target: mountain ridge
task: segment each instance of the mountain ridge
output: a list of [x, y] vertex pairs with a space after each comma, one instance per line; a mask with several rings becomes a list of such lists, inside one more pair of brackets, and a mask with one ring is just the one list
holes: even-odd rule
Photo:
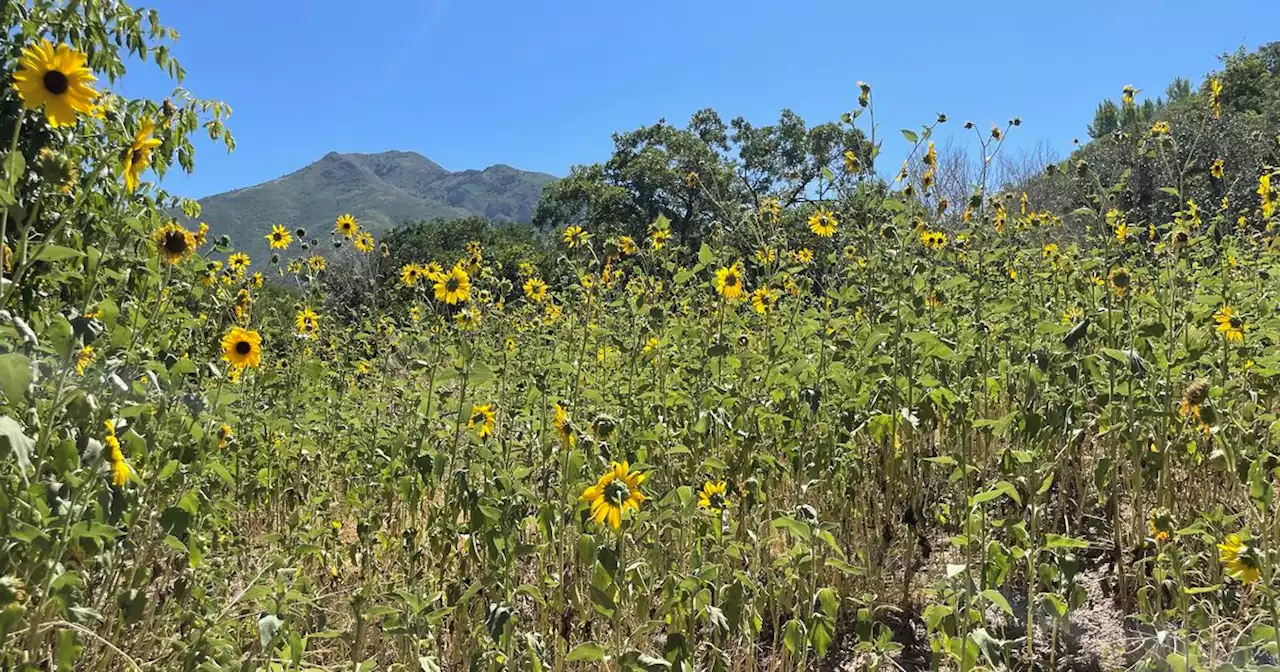
[[[261, 262], [270, 254], [264, 237], [273, 224], [306, 229], [309, 238], [327, 241], [336, 217], [350, 212], [364, 228], [379, 236], [407, 221], [440, 218], [459, 218], [478, 215], [497, 221], [529, 222], [544, 186], [558, 178], [549, 174], [521, 170], [502, 163], [483, 168], [450, 171], [415, 151], [391, 150], [376, 153], [343, 153], [332, 150], [313, 162], [277, 178], [198, 199], [202, 210], [200, 220], [208, 223], [215, 234], [228, 234], [234, 247]], [[325, 243], [316, 250], [332, 249]]]

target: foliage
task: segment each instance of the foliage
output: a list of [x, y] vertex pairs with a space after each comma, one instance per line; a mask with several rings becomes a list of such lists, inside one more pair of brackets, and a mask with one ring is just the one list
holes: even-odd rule
[[[984, 170], [962, 204], [938, 198], [935, 123], [902, 133], [910, 157], [890, 184], [871, 171], [879, 146], [869, 85], [860, 86], [857, 108], [820, 133], [733, 127], [734, 159], [712, 159], [691, 130], [645, 129], [635, 155], [576, 183], [588, 210], [555, 232], [554, 255], [530, 231], [473, 220], [419, 223], [377, 241], [356, 217], [261, 228], [273, 254], [256, 266], [207, 232], [168, 221], [173, 202], [142, 178], [191, 152], [184, 139], [202, 123], [215, 130], [226, 108], [185, 98], [182, 107], [110, 97], [54, 130], [42, 106], [4, 90], [0, 290], [0, 668], [22, 670], [408, 670], [948, 668], [1263, 669], [1280, 654], [1280, 528], [1274, 491], [1280, 471], [1280, 302], [1275, 173], [1225, 172], [1219, 183], [1251, 182], [1254, 193], [1237, 201], [1248, 226], [1209, 206], [1138, 226], [1131, 188], [1084, 164], [1065, 177], [1084, 194], [1071, 232], [1039, 203], [991, 192]], [[2, 6], [10, 37], [22, 45], [68, 40], [99, 73], [120, 74], [114, 43], [155, 45], [164, 30], [133, 32], [150, 14], [92, 0], [67, 9]], [[1228, 115], [1128, 141], [1161, 157], [1234, 137]], [[688, 157], [703, 156], [696, 196], [672, 184], [619, 201], [591, 197], [679, 171]], [[1151, 174], [1156, 193], [1184, 195], [1212, 166]], [[976, 132], [982, 157], [996, 156], [1016, 122]], [[866, 137], [853, 161], [832, 165], [845, 139]], [[34, 60], [16, 48], [2, 66], [7, 80]], [[1110, 620], [1110, 632], [1078, 636], [1082, 618]], [[695, 197], [699, 208], [678, 220], [667, 209]]]

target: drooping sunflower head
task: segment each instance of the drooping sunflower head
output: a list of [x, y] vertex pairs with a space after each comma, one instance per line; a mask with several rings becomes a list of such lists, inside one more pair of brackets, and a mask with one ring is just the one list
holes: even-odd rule
[[65, 44], [55, 46], [45, 38], [38, 43], [24, 48], [19, 59], [19, 69], [13, 76], [13, 86], [27, 109], [37, 109], [43, 106], [48, 124], [54, 128], [75, 125], [77, 114], [90, 113], [99, 94], [89, 85], [97, 79], [87, 65], [87, 56]]
[[619, 463], [613, 463], [610, 469], [603, 474], [594, 485], [584, 491], [579, 501], [590, 504], [591, 517], [598, 524], [606, 524], [614, 530], [621, 529], [622, 515], [628, 510], [638, 510], [640, 504], [647, 500], [640, 488], [647, 475], [630, 471], [628, 462]]
[[1209, 398], [1210, 386], [1207, 380], [1201, 379], [1196, 379], [1183, 391], [1180, 415], [1185, 418], [1193, 416], [1199, 419], [1202, 407]]
[[468, 429], [474, 430], [479, 438], [485, 438], [493, 434], [496, 423], [496, 411], [491, 403], [477, 405], [473, 405], [468, 421]]
[[292, 241], [292, 234], [282, 225], [277, 224], [273, 226], [272, 230], [266, 237], [271, 249], [287, 249]]
[[155, 148], [161, 145], [161, 140], [152, 136], [156, 125], [148, 118], [144, 118], [130, 145], [121, 156], [121, 166], [124, 173], [126, 189], [131, 192], [135, 191], [140, 183], [142, 173], [151, 163], [152, 153]]
[[727, 484], [723, 481], [715, 483], [707, 481], [700, 492], [699, 497], [698, 506], [713, 512], [718, 513], [729, 506], [729, 501], [726, 493], [727, 489]]
[[223, 359], [235, 368], [255, 368], [260, 365], [262, 352], [261, 345], [261, 336], [257, 331], [247, 330], [240, 327], [234, 327], [222, 338]]
[[76, 357], [75, 368], [78, 375], [83, 375], [86, 369], [91, 365], [94, 360], [95, 356], [94, 348], [90, 345], [86, 345], [79, 350]]
[[461, 265], [456, 265], [446, 274], [442, 274], [438, 277], [434, 287], [436, 299], [450, 305], [466, 302], [470, 298], [471, 290], [470, 277]]
[[1120, 267], [1114, 269], [1109, 273], [1108, 278], [1109, 283], [1113, 291], [1120, 296], [1125, 296], [1131, 287], [1132, 281], [1131, 276], [1127, 268]]
[[1257, 582], [1261, 577], [1261, 570], [1264, 560], [1264, 555], [1258, 547], [1243, 541], [1239, 535], [1231, 534], [1218, 546], [1220, 553], [1220, 561], [1229, 576], [1247, 584]]
[[1147, 522], [1150, 537], [1158, 544], [1169, 541], [1175, 528], [1174, 520], [1172, 515], [1167, 509], [1161, 508], [1156, 508], [1151, 511]]
[[743, 274], [741, 266], [737, 263], [728, 267], [723, 267], [716, 271], [714, 286], [717, 293], [727, 300], [735, 300], [741, 298], [745, 292]]
[[218, 443], [218, 448], [225, 448], [229, 444], [231, 439], [233, 436], [233, 431], [230, 425], [224, 423], [219, 426], [217, 433]]
[[349, 239], [356, 235], [359, 228], [356, 220], [351, 214], [347, 213], [338, 217], [335, 222], [335, 234]]
[[816, 235], [820, 237], [829, 238], [833, 236], [838, 226], [838, 221], [832, 211], [827, 209], [819, 209], [810, 216], [808, 223], [810, 230]]
[[194, 234], [173, 220], [169, 223], [156, 229], [152, 234], [152, 238], [163, 261], [171, 265], [177, 264], [191, 257], [197, 247]]
[[480, 310], [473, 306], [468, 306], [458, 311], [455, 317], [455, 322], [462, 330], [471, 330], [480, 326], [483, 320], [483, 316]]

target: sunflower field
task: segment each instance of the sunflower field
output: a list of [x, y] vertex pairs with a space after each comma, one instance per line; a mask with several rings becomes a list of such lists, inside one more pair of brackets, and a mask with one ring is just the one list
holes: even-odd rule
[[[1210, 87], [1191, 138], [1164, 122], [1115, 140], [1174, 167], [1178, 179], [1158, 186], [1176, 211], [1165, 222], [1130, 219], [1122, 185], [1106, 184], [1086, 162], [1056, 166], [1057, 175], [1087, 192], [1088, 206], [1052, 213], [981, 175], [963, 204], [936, 197], [935, 124], [884, 140], [865, 83], [840, 124], [865, 131], [870, 143], [825, 167], [812, 193], [759, 193], [750, 207], [720, 207], [716, 236], [685, 237], [660, 213], [640, 236], [570, 225], [546, 235], [551, 265], [499, 268], [477, 242], [461, 257], [390, 264], [391, 250], [350, 215], [331, 222], [283, 222], [263, 232], [274, 256], [250, 260], [155, 179], [174, 167], [193, 171], [196, 133], [233, 147], [225, 105], [179, 90], [163, 101], [128, 99], [110, 91], [129, 61], [183, 77], [166, 44], [177, 36], [151, 12], [93, 0], [0, 4], [6, 32], [0, 113], [0, 668], [18, 670], [395, 670], [1274, 669], [1280, 664], [1280, 528], [1275, 492], [1280, 472], [1280, 239], [1274, 238], [1280, 171], [1187, 162], [1188, 143], [1221, 117], [1220, 88]], [[911, 155], [896, 179], [884, 180], [870, 167], [883, 145]], [[1017, 123], [969, 131], [985, 157], [997, 152]], [[371, 297], [354, 308], [330, 294], [335, 274]], [[1222, 196], [1199, 204], [1183, 192], [1192, 177]], [[711, 190], [719, 176], [688, 173], [687, 188]], [[1245, 183], [1248, 200], [1224, 196]]]

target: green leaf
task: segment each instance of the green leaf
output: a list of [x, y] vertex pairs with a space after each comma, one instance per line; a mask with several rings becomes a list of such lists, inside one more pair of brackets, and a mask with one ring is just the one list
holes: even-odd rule
[[21, 426], [9, 416], [0, 416], [0, 447], [6, 444], [12, 452], [18, 464], [20, 470], [25, 480], [26, 472], [30, 467], [30, 455], [35, 444], [34, 440], [24, 434]]
[[281, 618], [274, 614], [268, 614], [260, 618], [258, 622], [258, 628], [261, 646], [265, 648], [271, 644], [279, 630], [283, 626], [284, 622]]
[[10, 405], [16, 409], [21, 407], [27, 389], [31, 381], [30, 359], [20, 353], [8, 353], [0, 356], [0, 390], [4, 395]]
[[53, 244], [47, 244], [41, 247], [34, 258], [34, 261], [47, 262], [55, 262], [70, 258], [84, 256], [83, 252], [70, 248]]
[[705, 266], [710, 264], [714, 259], [714, 254], [712, 250], [706, 242], [703, 242], [699, 250], [698, 257], [699, 263]]
[[903, 136], [908, 142], [915, 143], [919, 142], [919, 138], [918, 134], [911, 130], [907, 129], [902, 129], [901, 132]]
[[599, 662], [603, 661], [605, 657], [605, 653], [604, 649], [601, 645], [594, 642], [586, 642], [575, 647], [566, 657], [566, 661], [571, 662]]
[[1089, 547], [1089, 543], [1084, 540], [1051, 533], [1046, 535], [1046, 543], [1045, 548], [1053, 549], [1056, 548], [1076, 548], [1083, 549]]
[[981, 592], [982, 596], [1010, 616], [1014, 616], [1010, 603], [1001, 593], [994, 589], [988, 589]]

